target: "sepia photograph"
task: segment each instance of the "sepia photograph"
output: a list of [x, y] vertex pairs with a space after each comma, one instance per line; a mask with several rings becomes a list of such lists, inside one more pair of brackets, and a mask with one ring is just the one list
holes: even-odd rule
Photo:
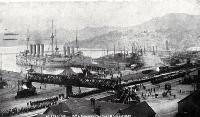
[[0, 117], [200, 117], [200, 0], [0, 0]]

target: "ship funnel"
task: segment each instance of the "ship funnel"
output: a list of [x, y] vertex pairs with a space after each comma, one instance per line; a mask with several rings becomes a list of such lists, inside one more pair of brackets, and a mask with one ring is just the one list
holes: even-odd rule
[[41, 56], [44, 56], [44, 44], [41, 44]]
[[67, 47], [67, 53], [69, 57], [70, 55], [70, 47]]
[[40, 44], [37, 44], [36, 48], [37, 46], [37, 55], [39, 58], [40, 54]]
[[64, 56], [66, 56], [66, 47], [64, 45], [63, 48]]
[[36, 45], [34, 43], [33, 48], [33, 56], [35, 56], [36, 52]]
[[33, 46], [34, 45], [30, 44], [30, 55], [34, 54], [33, 53]]
[[74, 54], [74, 47], [70, 48], [73, 49], [71, 51], [73, 56]]

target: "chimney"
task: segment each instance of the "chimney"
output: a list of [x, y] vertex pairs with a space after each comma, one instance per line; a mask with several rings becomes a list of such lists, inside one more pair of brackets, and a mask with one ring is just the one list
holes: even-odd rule
[[132, 56], [133, 54], [133, 45], [132, 47]]
[[70, 47], [67, 47], [67, 53], [69, 57], [70, 55]]
[[90, 99], [91, 103], [91, 105], [95, 110], [95, 99], [93, 98]]
[[72, 53], [70, 54], [74, 55], [74, 47], [70, 48], [73, 49], [71, 51]]
[[41, 44], [41, 56], [44, 56], [44, 44]]
[[166, 50], [169, 50], [169, 43], [167, 39], [166, 42]]
[[33, 53], [33, 46], [34, 45], [30, 44], [30, 55], [34, 54]]
[[126, 58], [125, 51], [125, 45], [124, 48], [124, 60]]
[[152, 52], [153, 50], [153, 55], [155, 55], [155, 50], [153, 45], [153, 49]]
[[63, 46], [64, 57], [65, 55], [66, 57], [66, 46]]
[[115, 44], [114, 46], [114, 57], [115, 55]]
[[99, 105], [96, 109], [95, 107], [95, 111], [96, 115], [100, 116], [101, 105], [100, 107]]
[[95, 114], [100, 116], [100, 108], [102, 107], [99, 106], [95, 107], [95, 98], [91, 98], [90, 101], [91, 101], [91, 105], [94, 109], [94, 112]]
[[39, 58], [40, 54], [40, 44], [37, 44], [36, 48], [37, 46], [37, 55]]
[[33, 48], [33, 56], [35, 56], [36, 52], [36, 45], [34, 43]]

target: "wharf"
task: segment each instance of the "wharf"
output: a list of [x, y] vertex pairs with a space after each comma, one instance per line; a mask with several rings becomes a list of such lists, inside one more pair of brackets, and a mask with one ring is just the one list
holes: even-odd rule
[[[13, 98], [17, 91], [17, 89], [15, 86], [15, 90], [11, 95], [8, 91], [8, 97], [3, 99], [1, 99], [2, 104], [0, 107], [0, 109], [7, 109], [15, 107], [15, 105], [19, 105], [17, 106], [22, 107], [26, 106], [27, 102], [41, 99], [57, 95], [57, 96], [62, 93], [65, 94], [66, 89], [65, 84], [61, 84], [53, 82], [49, 82], [53, 79], [57, 82], [63, 83], [62, 80], [68, 78], [67, 80], [71, 81], [71, 82], [75, 79], [77, 80], [76, 78], [69, 79], [72, 78], [67, 76], [61, 75], [45, 75], [45, 79], [40, 79], [40, 74], [37, 73], [37, 77], [30, 77], [30, 76], [27, 78], [34, 78], [30, 80], [34, 86], [36, 86], [39, 95], [24, 99], [18, 99], [16, 100]], [[135, 75], [129, 74], [128, 77], [130, 80], [127, 82], [121, 82], [121, 84], [120, 85], [124, 87], [133, 86], [137, 84], [142, 84], [146, 83], [146, 85], [150, 88], [154, 88], [158, 86], [151, 84], [152, 77], [142, 77], [141, 79], [141, 76], [135, 79]], [[189, 73], [195, 70], [198, 70], [198, 68], [194, 69], [193, 68], [187, 70], [183, 72], [183, 70], [177, 71], [172, 72], [164, 74], [163, 75], [168, 77], [170, 81], [168, 82], [171, 82], [171, 80], [176, 80], [181, 77], [184, 77], [186, 73]], [[7, 79], [13, 80], [16, 82], [24, 78], [22, 74], [14, 72], [10, 72], [4, 71], [3, 74]], [[104, 96], [107, 97], [113, 95], [107, 92], [101, 92], [103, 93], [97, 92], [100, 94], [94, 93], [84, 98], [88, 100], [93, 97], [98, 99], [98, 98], [102, 99]], [[78, 80], [81, 80], [85, 82], [93, 83], [95, 82], [100, 80], [98, 79], [92, 78], [84, 78], [80, 77]], [[162, 101], [159, 100], [163, 98], [158, 98], [150, 101], [149, 103], [153, 103], [151, 107], [153, 108], [155, 104], [153, 102], [155, 101], [157, 103]], [[110, 82], [115, 81], [119, 81], [115, 79], [100, 79], [102, 81], [108, 81]], [[71, 89], [74, 92], [78, 92], [78, 87]], [[97, 87], [91, 87], [94, 88], [98, 88], [101, 89], [99, 85], [104, 82], [96, 82], [99, 83]], [[153, 96], [147, 96], [149, 97], [143, 100], [145, 100], [152, 99]], [[111, 88], [106, 89], [108, 90], [112, 90], [116, 88], [117, 87], [113, 87]], [[159, 91], [157, 90], [159, 93], [160, 91], [159, 95], [163, 95], [161, 93], [164, 90]], [[179, 97], [176, 98], [183, 99], [181, 98], [188, 95], [186, 95]], [[44, 81], [42, 82], [34, 83], [37, 82], [37, 80]], [[141, 92], [135, 92], [139, 95], [141, 95]], [[50, 84], [40, 84], [42, 83], [52, 83]], [[177, 93], [178, 89], [176, 88], [175, 87], [176, 91], [175, 93]], [[32, 75], [35, 73], [30, 73], [32, 74], [28, 74], [28, 75]], [[110, 86], [109, 82], [106, 86]], [[123, 76], [122, 79], [126, 77], [128, 76]], [[79, 82], [74, 82], [79, 84], [81, 82]], [[89, 90], [93, 92], [94, 89]], [[105, 84], [101, 86], [102, 87], [106, 85]], [[113, 86], [117, 86], [115, 83]], [[97, 85], [97, 84], [94, 84], [94, 86]], [[58, 84], [60, 85], [55, 85]], [[63, 86], [58, 86], [61, 85]], [[41, 88], [39, 87], [42, 86]]]

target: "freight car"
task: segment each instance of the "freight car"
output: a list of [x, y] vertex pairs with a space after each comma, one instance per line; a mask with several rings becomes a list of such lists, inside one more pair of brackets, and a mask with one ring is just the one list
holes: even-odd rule
[[186, 75], [186, 72], [183, 70], [179, 71], [176, 71], [168, 73], [157, 75], [156, 75], [151, 79], [151, 83], [154, 84], [156, 84], [170, 80], [182, 77]]
[[174, 71], [186, 69], [194, 67], [199, 66], [198, 64], [184, 63], [180, 64], [178, 64], [174, 66], [162, 66], [158, 67], [159, 71], [158, 69], [159, 73], [173, 72]]

